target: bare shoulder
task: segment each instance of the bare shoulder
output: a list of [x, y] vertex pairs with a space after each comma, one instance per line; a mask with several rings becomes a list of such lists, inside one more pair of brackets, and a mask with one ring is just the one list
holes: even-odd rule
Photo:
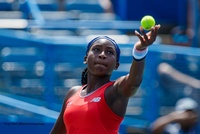
[[74, 86], [70, 88], [67, 93], [64, 100], [65, 102], [79, 90], [82, 86]]
[[78, 92], [76, 91], [82, 87], [83, 86], [74, 86], [70, 88], [68, 92], [68, 94], [74, 94], [76, 92]]

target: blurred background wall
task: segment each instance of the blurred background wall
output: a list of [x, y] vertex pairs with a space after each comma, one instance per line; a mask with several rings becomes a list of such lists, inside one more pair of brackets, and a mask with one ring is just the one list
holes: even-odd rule
[[120, 60], [120, 66], [118, 70], [114, 71], [112, 78], [113, 80], [120, 76], [128, 73], [131, 61], [131, 50], [137, 38], [134, 34], [134, 30], [139, 30], [141, 18], [145, 15], [152, 15], [155, 19], [157, 24], [162, 24], [158, 37], [153, 46], [149, 47], [149, 53], [146, 59], [146, 66], [144, 74], [144, 79], [136, 95], [131, 98], [128, 105], [126, 116], [120, 128], [120, 133], [148, 133], [150, 124], [157, 118], [174, 110], [175, 101], [183, 97], [190, 97], [199, 102], [200, 90], [200, 67], [199, 22], [199, 0], [139, 0], [83, 0], [0, 0], [0, 124], [1, 132], [6, 133], [11, 133], [15, 132], [22, 133], [49, 133], [54, 123], [57, 118], [65, 95], [69, 88], [74, 85], [80, 85], [81, 72], [84, 68], [83, 59], [87, 44], [91, 39], [98, 35], [107, 35], [114, 39], [119, 45], [122, 52]]

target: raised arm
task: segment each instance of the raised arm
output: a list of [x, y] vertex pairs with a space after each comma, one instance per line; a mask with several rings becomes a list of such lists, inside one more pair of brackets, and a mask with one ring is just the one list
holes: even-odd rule
[[119, 91], [123, 93], [125, 96], [129, 97], [135, 94], [135, 93], [137, 89], [140, 85], [142, 81], [143, 73], [145, 62], [145, 56], [148, 51], [148, 46], [152, 45], [153, 43], [156, 39], [158, 31], [160, 27], [160, 25], [156, 25], [147, 33], [141, 28], [140, 27], [141, 35], [139, 32], [135, 31], [136, 36], [140, 39], [139, 40], [138, 43], [137, 41], [133, 48], [133, 56], [134, 60], [132, 62], [129, 74], [117, 80], [116, 82], [119, 82]]

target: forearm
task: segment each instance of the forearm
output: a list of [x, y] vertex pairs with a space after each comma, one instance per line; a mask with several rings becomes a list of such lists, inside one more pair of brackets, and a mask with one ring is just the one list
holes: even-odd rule
[[142, 81], [144, 68], [145, 64], [145, 58], [148, 51], [148, 48], [143, 48], [139, 47], [139, 48], [137, 47], [141, 45], [139, 45], [136, 43], [133, 48], [132, 53], [133, 59], [130, 69], [129, 73], [125, 78], [125, 83], [122, 85], [125, 85], [124, 89], [125, 87], [124, 94], [128, 97], [129, 97], [135, 94]]
[[123, 94], [128, 97], [129, 97], [135, 94], [142, 81], [144, 68], [145, 64], [145, 59], [140, 60], [142, 61], [137, 61], [133, 60], [132, 65], [131, 65], [129, 74], [125, 76], [124, 80], [122, 86], [123, 84], [124, 91], [123, 89]]
[[130, 71], [127, 82], [130, 86], [136, 88], [134, 87], [139, 87], [142, 81], [144, 69], [145, 63], [145, 59], [143, 59], [139, 61], [133, 60], [130, 70]]
[[151, 128], [153, 134], [162, 134], [165, 128], [165, 126], [173, 122], [174, 122], [174, 118], [172, 117], [170, 116], [172, 115], [167, 115], [162, 117], [161, 117], [156, 120], [152, 125]]
[[128, 79], [128, 83], [129, 83], [134, 87], [138, 87], [140, 84], [142, 80], [143, 72], [145, 64], [145, 58], [148, 52], [148, 48], [146, 47], [141, 46], [141, 44], [137, 42], [134, 46], [132, 52], [133, 59], [134, 59], [131, 66]]

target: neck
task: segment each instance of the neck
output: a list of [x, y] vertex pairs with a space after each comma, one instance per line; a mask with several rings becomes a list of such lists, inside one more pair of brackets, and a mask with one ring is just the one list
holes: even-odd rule
[[110, 76], [105, 76], [107, 77], [103, 76], [105, 77], [94, 77], [90, 75], [89, 74], [87, 80], [88, 82], [86, 90], [87, 94], [88, 93], [92, 92], [96, 90], [103, 85], [109, 82], [110, 80]]

